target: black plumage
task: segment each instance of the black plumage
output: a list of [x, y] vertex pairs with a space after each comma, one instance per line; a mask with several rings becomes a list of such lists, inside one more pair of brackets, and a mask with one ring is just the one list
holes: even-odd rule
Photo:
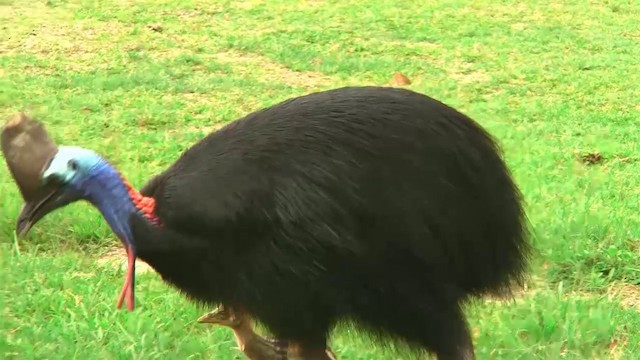
[[352, 320], [377, 334], [384, 334], [437, 354], [442, 359], [473, 359], [471, 339], [460, 305], [469, 298], [508, 290], [511, 283], [522, 279], [529, 251], [527, 223], [520, 195], [492, 137], [470, 118], [436, 100], [408, 90], [376, 87], [356, 87], [331, 90], [294, 98], [253, 113], [222, 128], [188, 149], [172, 166], [146, 184], [141, 193], [156, 199], [155, 211], [164, 226], [156, 226], [139, 216], [131, 216], [131, 227], [139, 255], [165, 279], [193, 299], [208, 303], [220, 303], [245, 309], [279, 338], [324, 351], [326, 338], [333, 325], [341, 319]]

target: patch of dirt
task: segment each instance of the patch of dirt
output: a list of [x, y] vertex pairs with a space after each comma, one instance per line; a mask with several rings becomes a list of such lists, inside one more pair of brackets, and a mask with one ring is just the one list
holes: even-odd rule
[[118, 32], [116, 24], [106, 23], [95, 23], [90, 26], [86, 26], [81, 23], [74, 23], [73, 25], [61, 24], [42, 24], [34, 28], [28, 35], [21, 39], [19, 49], [34, 54], [50, 55], [56, 53], [72, 56], [82, 56], [88, 54], [94, 55], [97, 50], [104, 47], [104, 43], [95, 41], [100, 35], [114, 35]]
[[627, 345], [627, 337], [623, 334], [618, 336], [611, 340], [609, 345], [610, 359], [617, 359], [624, 358], [626, 345]]
[[164, 29], [162, 25], [160, 24], [151, 24], [147, 25], [147, 28], [151, 30], [151, 31], [158, 32], [162, 32]]
[[481, 83], [485, 82], [489, 82], [491, 79], [490, 75], [485, 70], [481, 69], [476, 69], [474, 64], [462, 61], [457, 61], [450, 64], [446, 67], [448, 76], [455, 80], [461, 84]]
[[588, 165], [595, 165], [601, 163], [604, 159], [604, 158], [601, 153], [597, 152], [591, 152], [593, 153], [588, 153], [580, 155], [580, 160], [584, 163]]
[[[259, 55], [255, 54], [244, 53], [236, 51], [228, 51], [215, 54], [213, 58], [223, 63], [226, 63], [234, 67], [234, 73], [241, 75], [245, 75], [261, 79], [261, 80], [279, 82], [289, 85], [307, 88], [316, 88], [329, 85], [335, 82], [330, 77], [318, 72], [300, 71], [295, 71]], [[256, 73], [256, 68], [260, 70]]]
[[28, 54], [43, 59], [57, 58], [66, 60], [59, 61], [57, 65], [66, 71], [84, 71], [106, 63], [114, 55], [116, 41], [106, 41], [105, 38], [115, 39], [123, 36], [128, 31], [125, 25], [116, 21], [107, 22], [65, 21], [60, 20], [55, 22], [33, 24], [21, 31], [15, 31], [3, 45], [3, 52], [9, 55]]
[[619, 285], [614, 285], [609, 288], [608, 293], [609, 297], [620, 297], [620, 306], [627, 308], [632, 308], [640, 311], [640, 285], [624, 284], [617, 284]]
[[170, 129], [166, 130], [166, 134], [187, 133], [191, 133], [204, 132], [205, 136], [211, 133], [215, 132], [219, 130], [223, 127], [229, 123], [217, 122], [206, 126], [194, 126], [192, 125], [182, 126], [178, 129]]

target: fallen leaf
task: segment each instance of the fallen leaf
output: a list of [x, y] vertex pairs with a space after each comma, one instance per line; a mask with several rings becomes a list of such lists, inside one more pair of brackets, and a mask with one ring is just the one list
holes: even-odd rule
[[392, 85], [396, 86], [407, 85], [411, 84], [411, 82], [408, 77], [403, 74], [400, 72], [396, 72], [393, 77], [391, 83]]
[[603, 160], [604, 160], [603, 156], [599, 153], [597, 152], [593, 152], [595, 153], [588, 153], [581, 156], [581, 159], [583, 163], [590, 165], [594, 165], [599, 163]]

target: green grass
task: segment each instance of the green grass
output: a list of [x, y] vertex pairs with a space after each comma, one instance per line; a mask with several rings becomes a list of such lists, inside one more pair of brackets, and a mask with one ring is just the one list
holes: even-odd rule
[[[488, 301], [470, 305], [468, 312], [479, 359], [636, 359], [640, 351], [640, 234], [640, 101], [640, 3], [617, 1], [539, 1], [528, 4], [512, 1], [409, 1], [195, 1], [4, 1], [0, 1], [0, 117], [26, 110], [44, 121], [58, 142], [94, 148], [112, 160], [136, 186], [175, 160], [180, 152], [212, 130], [247, 113], [294, 96], [346, 85], [386, 85], [398, 70], [413, 80], [407, 87], [445, 101], [476, 119], [500, 140], [510, 167], [526, 198], [528, 212], [534, 228], [536, 252], [527, 289], [513, 302]], [[151, 272], [140, 275], [137, 288], [138, 309], [134, 314], [114, 310], [123, 271], [100, 260], [118, 242], [97, 212], [85, 204], [75, 204], [44, 219], [27, 239], [15, 239], [13, 231], [21, 200], [4, 164], [0, 168], [0, 302], [0, 358], [14, 359], [129, 359], [238, 358], [231, 331], [194, 322], [205, 310], [189, 302]], [[388, 351], [349, 328], [337, 329], [332, 346], [342, 359], [401, 359], [405, 355]], [[605, 160], [591, 166], [579, 160], [582, 155], [598, 152]]]

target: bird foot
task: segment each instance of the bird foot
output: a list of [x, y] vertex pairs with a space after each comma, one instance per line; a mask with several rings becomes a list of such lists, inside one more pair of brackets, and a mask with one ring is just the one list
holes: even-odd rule
[[249, 360], [299, 360], [312, 358], [312, 359], [335, 360], [336, 356], [329, 347], [324, 350], [310, 353], [294, 345], [292, 347], [288, 341], [275, 338], [266, 338], [256, 333], [251, 325], [249, 315], [233, 308], [222, 305], [216, 309], [201, 316], [198, 320], [199, 323], [209, 323], [228, 327], [233, 330], [237, 345]]
[[203, 315], [198, 318], [198, 323], [206, 323], [215, 324], [232, 328], [232, 329], [237, 327], [241, 325], [243, 319], [237, 316], [233, 310], [226, 307], [223, 305], [214, 310]]
[[249, 360], [287, 360], [287, 353], [288, 343], [277, 339], [268, 339], [261, 336], [254, 332], [248, 315], [242, 312], [238, 312], [232, 307], [222, 305], [214, 310], [201, 316], [198, 320], [199, 323], [206, 323], [219, 325], [228, 327], [232, 329], [235, 337], [237, 346], [245, 355]]

